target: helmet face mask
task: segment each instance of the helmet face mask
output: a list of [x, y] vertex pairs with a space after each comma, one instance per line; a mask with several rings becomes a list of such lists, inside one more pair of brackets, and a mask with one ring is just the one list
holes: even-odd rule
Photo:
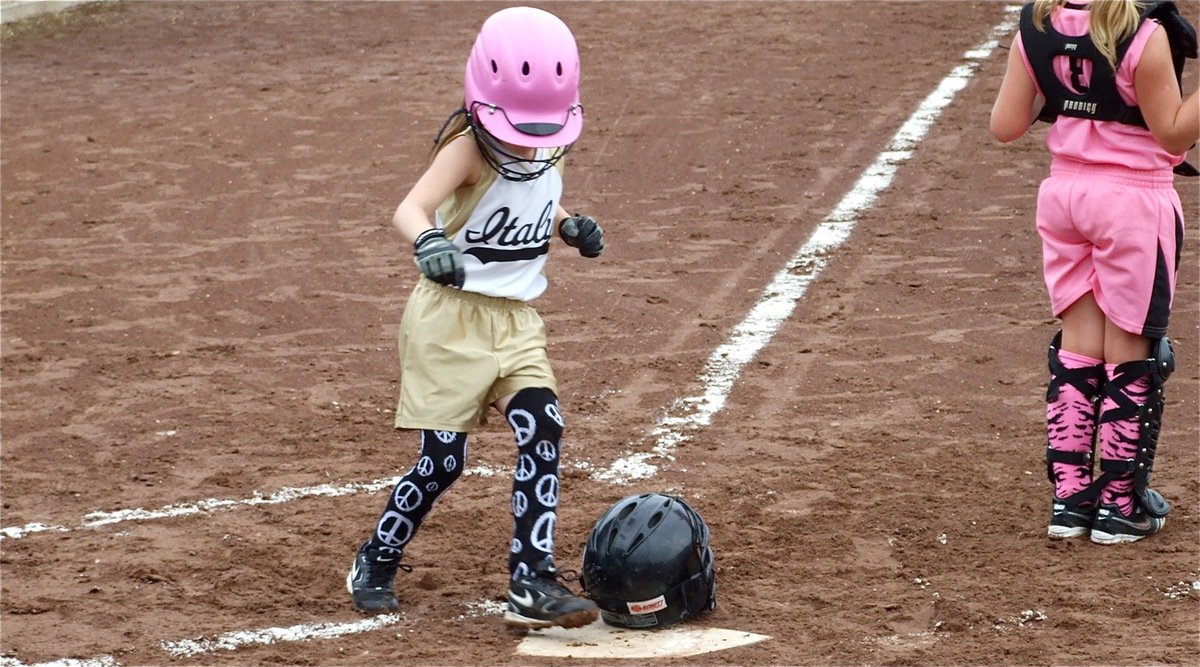
[[581, 582], [586, 592], [600, 608], [604, 621], [611, 625], [628, 628], [664, 627], [686, 620], [716, 606], [716, 588], [714, 559], [709, 545], [710, 531], [702, 518], [679, 497], [650, 493], [624, 498], [609, 508], [594, 526], [584, 552]]
[[[486, 127], [477, 121], [477, 116], [481, 113], [487, 114], [493, 110], [481, 112], [476, 109], [482, 104], [476, 101], [467, 112], [467, 119], [481, 154], [490, 167], [507, 180], [520, 182], [534, 180], [556, 165], [570, 151], [570, 145], [554, 148], [550, 155], [544, 158], [532, 157], [524, 157], [516, 154], [506, 147], [505, 143], [489, 132]], [[502, 114], [503, 109], [496, 109]]]

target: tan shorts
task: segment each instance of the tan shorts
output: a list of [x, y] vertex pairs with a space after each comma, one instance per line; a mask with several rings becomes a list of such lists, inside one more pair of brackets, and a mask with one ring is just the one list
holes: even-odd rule
[[443, 286], [421, 277], [405, 307], [399, 335], [399, 349], [402, 371], [400, 397], [395, 419], [395, 428], [467, 432], [484, 421], [487, 407], [499, 399], [526, 388], [545, 387], [557, 393], [557, 384], [547, 356], [545, 325], [536, 310], [525, 302], [477, 294]]

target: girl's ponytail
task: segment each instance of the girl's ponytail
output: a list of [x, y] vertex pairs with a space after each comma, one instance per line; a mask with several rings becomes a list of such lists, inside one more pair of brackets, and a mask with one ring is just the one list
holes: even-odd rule
[[1095, 46], [1115, 70], [1117, 65], [1117, 45], [1134, 34], [1140, 25], [1141, 15], [1141, 3], [1137, 0], [1096, 0], [1090, 5], [1089, 32]]

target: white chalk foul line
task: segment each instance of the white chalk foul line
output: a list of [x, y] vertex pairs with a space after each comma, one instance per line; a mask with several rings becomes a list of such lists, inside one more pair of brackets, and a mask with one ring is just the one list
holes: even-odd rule
[[285, 488], [270, 494], [255, 493], [253, 497], [245, 499], [209, 499], [188, 503], [168, 505], [158, 509], [149, 510], [138, 508], [113, 511], [96, 511], [85, 515], [79, 525], [74, 528], [62, 526], [34, 523], [0, 529], [0, 539], [18, 539], [34, 533], [50, 531], [62, 532], [84, 528], [95, 528], [111, 524], [130, 521], [165, 519], [248, 506], [279, 504], [307, 497], [319, 496], [332, 497], [379, 490], [395, 484], [400, 478], [396, 477], [364, 483], [353, 483], [337, 486], [328, 484], [309, 487]]
[[636, 452], [619, 459], [608, 468], [595, 471], [592, 478], [620, 484], [653, 476], [658, 469], [653, 460], [672, 461], [677, 447], [707, 425], [722, 408], [741, 371], [770, 341], [780, 326], [791, 314], [797, 302], [828, 262], [829, 258], [850, 236], [858, 215], [874, 205], [882, 191], [889, 187], [899, 167], [910, 158], [915, 148], [958, 92], [965, 88], [982, 61], [991, 55], [1002, 36], [1014, 29], [1018, 8], [1009, 6], [1004, 21], [993, 28], [987, 40], [963, 55], [965, 62], [955, 67], [897, 131], [885, 149], [862, 174], [852, 188], [817, 226], [810, 237], [785, 266], [776, 274], [746, 318], [734, 328], [729, 340], [712, 353], [698, 379], [703, 389], [698, 395], [677, 399], [650, 432], [655, 441], [650, 452]]
[[[327, 484], [308, 487], [284, 488], [269, 494], [255, 493], [253, 497], [244, 499], [207, 499], [188, 503], [168, 505], [157, 509], [136, 508], [113, 511], [96, 511], [85, 515], [79, 525], [73, 528], [67, 526], [32, 523], [21, 526], [0, 528], [0, 540], [22, 538], [30, 534], [50, 531], [61, 532], [87, 528], [96, 528], [121, 522], [154, 520], [181, 517], [203, 513], [252, 506], [281, 504], [308, 497], [336, 497], [361, 493], [370, 493], [393, 487], [399, 482], [400, 477], [391, 477], [368, 482], [350, 483], [342, 485]], [[466, 469], [465, 474], [486, 477], [496, 476], [497, 471], [484, 465]]]
[[[273, 627], [255, 630], [231, 631], [212, 638], [198, 638], [160, 642], [160, 647], [174, 658], [187, 658], [219, 651], [229, 651], [250, 645], [267, 645], [276, 643], [328, 639], [372, 631], [399, 624], [405, 620], [403, 614], [383, 614], [359, 621], [338, 623], [328, 622], [313, 624], [300, 624], [287, 627]], [[111, 656], [103, 655], [88, 659], [63, 659], [30, 665], [12, 657], [0, 657], [0, 667], [120, 667], [121, 663]]]
[[[224, 633], [214, 638], [200, 638], [160, 642], [161, 649], [176, 658], [187, 658], [209, 653], [234, 650], [247, 645], [266, 645], [281, 642], [304, 641], [318, 639], [329, 639], [371, 631], [401, 623], [404, 619], [403, 614], [383, 614], [359, 621], [339, 623], [329, 622], [314, 624], [300, 624], [288, 627], [274, 627], [255, 630], [235, 631]], [[51, 662], [28, 665], [12, 657], [0, 657], [0, 667], [119, 667], [120, 663], [111, 656], [106, 655], [88, 659], [62, 659]]]
[[30, 665], [11, 657], [0, 657], [0, 667], [119, 667], [119, 663], [111, 656], [104, 655], [93, 658], [83, 659], [64, 658], [49, 662]]
[[212, 639], [205, 638], [176, 641], [165, 641], [161, 643], [162, 648], [173, 657], [184, 658], [219, 651], [234, 650], [243, 646], [255, 644], [265, 645], [281, 642], [304, 641], [314, 639], [328, 639], [370, 631], [398, 624], [404, 620], [403, 614], [384, 614], [355, 622], [341, 623], [323, 623], [308, 625], [301, 624], [283, 628], [274, 627], [257, 630], [237, 631], [229, 632]]

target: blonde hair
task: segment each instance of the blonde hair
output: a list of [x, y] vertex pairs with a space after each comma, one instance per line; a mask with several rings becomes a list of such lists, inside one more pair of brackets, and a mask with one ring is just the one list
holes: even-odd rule
[[[1094, 0], [1088, 5], [1089, 17], [1089, 35], [1097, 50], [1103, 55], [1114, 70], [1117, 66], [1117, 45], [1134, 34], [1140, 24], [1141, 10], [1143, 3], [1139, 0]], [[1054, 9], [1064, 6], [1070, 0], [1034, 0], [1033, 15], [1034, 28], [1044, 32], [1046, 22]]]

